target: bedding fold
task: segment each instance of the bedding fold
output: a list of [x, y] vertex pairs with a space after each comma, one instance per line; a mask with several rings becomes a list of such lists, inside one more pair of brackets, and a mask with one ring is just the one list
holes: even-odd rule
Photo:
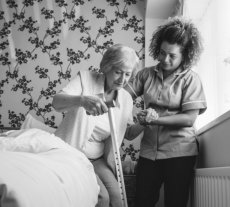
[[96, 205], [99, 191], [99, 189], [93, 167], [90, 161], [86, 158], [84, 154], [76, 149], [67, 144], [59, 138], [54, 136], [55, 135], [36, 129], [32, 129], [28, 130], [22, 130], [9, 132], [6, 136], [0, 138], [0, 207], [77, 207], [93, 207]]

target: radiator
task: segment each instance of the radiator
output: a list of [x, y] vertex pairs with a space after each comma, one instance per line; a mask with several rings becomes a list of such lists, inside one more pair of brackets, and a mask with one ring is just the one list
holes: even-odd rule
[[208, 168], [196, 169], [194, 182], [192, 190], [192, 207], [230, 207], [230, 167], [221, 167], [217, 168]]

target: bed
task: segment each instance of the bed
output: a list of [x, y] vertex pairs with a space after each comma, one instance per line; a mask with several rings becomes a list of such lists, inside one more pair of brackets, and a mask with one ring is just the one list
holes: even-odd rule
[[85, 207], [95, 207], [98, 198], [99, 188], [93, 168], [93, 166], [83, 153], [72, 147], [47, 130], [35, 128], [27, 128], [25, 127], [18, 130], [11, 130], [0, 134], [0, 206], [3, 207]]

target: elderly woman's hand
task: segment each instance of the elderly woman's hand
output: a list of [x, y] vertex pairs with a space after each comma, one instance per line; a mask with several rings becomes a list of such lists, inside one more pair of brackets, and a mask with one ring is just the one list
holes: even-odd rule
[[147, 123], [145, 119], [146, 115], [147, 115], [147, 111], [143, 110], [141, 111], [137, 114], [137, 118], [140, 124], [142, 125], [146, 125]]
[[82, 96], [82, 102], [81, 106], [85, 109], [87, 114], [90, 115], [96, 116], [101, 115], [107, 112], [108, 112], [108, 108], [102, 99], [98, 97], [92, 96]]

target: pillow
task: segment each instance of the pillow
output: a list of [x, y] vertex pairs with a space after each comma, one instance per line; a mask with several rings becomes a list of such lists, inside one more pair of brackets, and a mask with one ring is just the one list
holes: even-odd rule
[[50, 133], [54, 133], [56, 129], [51, 127], [50, 127], [42, 122], [36, 119], [30, 114], [28, 113], [26, 116], [25, 121], [22, 123], [21, 128], [21, 129], [25, 129], [34, 128], [40, 129]]

